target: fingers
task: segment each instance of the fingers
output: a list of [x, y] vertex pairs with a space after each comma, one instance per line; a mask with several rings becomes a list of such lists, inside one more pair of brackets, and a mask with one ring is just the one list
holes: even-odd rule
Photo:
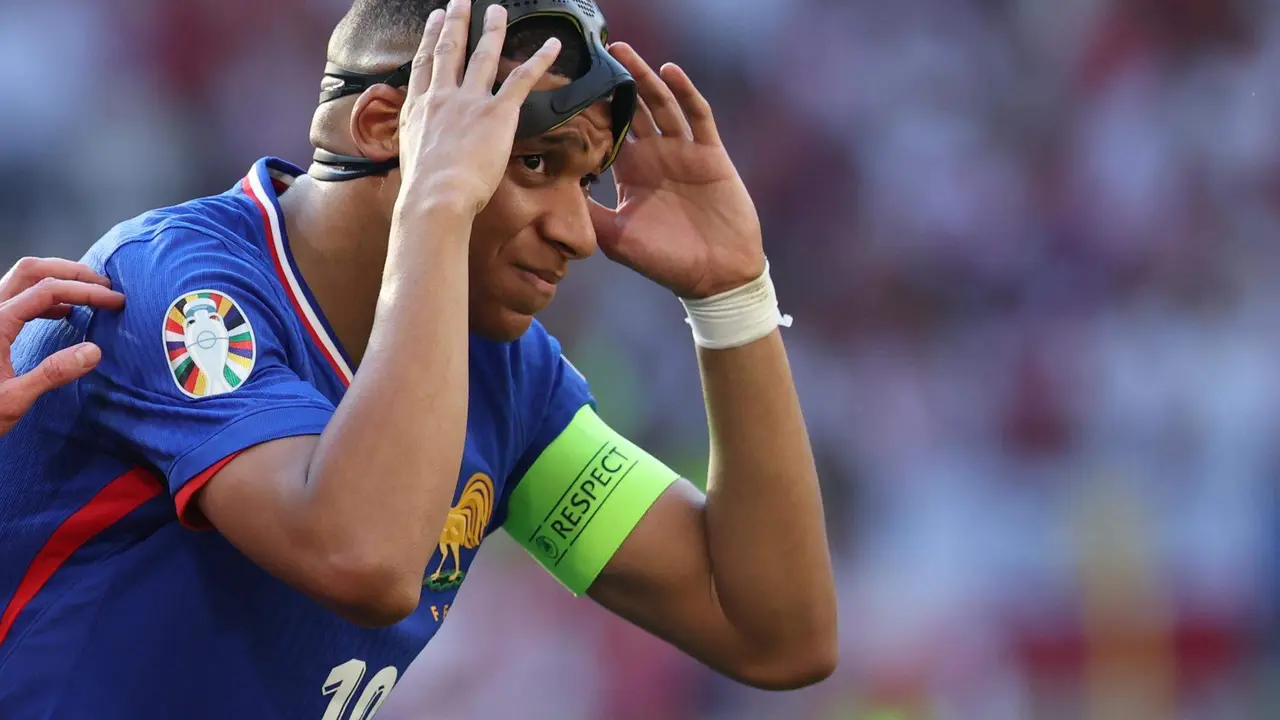
[[644, 249], [642, 245], [624, 241], [617, 212], [593, 200], [589, 205], [589, 210], [596, 233], [599, 250], [610, 260], [634, 269], [641, 267], [641, 263], [636, 262], [636, 254]]
[[508, 11], [500, 5], [491, 5], [485, 12], [483, 33], [470, 60], [463, 83], [470, 87], [487, 91], [491, 91], [495, 84], [502, 50], [506, 34]]
[[55, 320], [64, 319], [70, 316], [72, 310], [72, 306], [63, 304], [55, 306], [38, 316], [41, 319], [46, 319]]
[[504, 102], [516, 105], [522, 104], [527, 98], [534, 86], [553, 65], [561, 49], [561, 42], [556, 38], [552, 37], [530, 58], [512, 71], [504, 81], [498, 95]]
[[458, 87], [461, 82], [470, 21], [471, 5], [470, 0], [450, 0], [439, 38], [434, 50], [433, 68], [431, 82], [435, 87]]
[[[59, 259], [27, 259], [19, 262], [0, 283], [0, 326], [6, 327], [10, 342], [24, 323], [37, 318], [59, 319], [67, 317], [75, 304], [117, 310], [123, 308], [125, 300], [121, 293], [110, 290], [110, 281], [83, 264]], [[90, 372], [101, 360], [101, 350], [91, 343], [82, 343], [47, 357], [32, 371], [9, 380], [0, 387], [0, 421], [9, 424], [22, 416], [42, 394], [72, 382]]]
[[593, 199], [589, 200], [589, 213], [596, 235], [598, 244], [602, 249], [614, 247], [620, 234], [617, 224], [617, 211], [604, 205]]
[[97, 366], [102, 356], [100, 348], [92, 343], [82, 343], [75, 346], [64, 349], [46, 358], [34, 369], [5, 383], [0, 390], [0, 417], [15, 421], [27, 412], [39, 397], [45, 393], [68, 384], [84, 376]]
[[700, 92], [684, 70], [675, 64], [668, 63], [661, 68], [660, 75], [670, 89], [687, 119], [694, 139], [702, 144], [719, 145], [721, 141], [710, 104]]
[[435, 51], [439, 40], [445, 15], [444, 10], [438, 9], [429, 14], [420, 45], [414, 57], [409, 83], [409, 95], [414, 96], [420, 96], [425, 94], [430, 86], [432, 78]]
[[52, 312], [57, 312], [56, 308], [61, 305], [88, 305], [100, 308], [118, 310], [124, 306], [124, 296], [100, 285], [78, 281], [46, 278], [0, 305], [0, 317], [6, 325], [13, 322], [24, 323]]
[[658, 136], [660, 133], [650, 110], [642, 98], [637, 98], [637, 105], [631, 128], [631, 134], [639, 139]]
[[0, 281], [0, 303], [8, 300], [45, 278], [55, 278], [96, 284], [105, 287], [110, 287], [110, 281], [84, 264], [58, 258], [38, 258], [26, 257], [18, 261], [14, 266]]
[[609, 49], [610, 53], [631, 73], [636, 82], [639, 95], [647, 106], [659, 131], [665, 136], [691, 137], [691, 130], [682, 110], [671, 90], [633, 48], [625, 43], [614, 43]]

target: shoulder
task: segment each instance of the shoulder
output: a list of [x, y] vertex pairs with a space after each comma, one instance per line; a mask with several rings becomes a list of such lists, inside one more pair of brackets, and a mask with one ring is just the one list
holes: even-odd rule
[[529, 329], [521, 338], [509, 345], [508, 354], [514, 372], [526, 380], [552, 379], [568, 366], [574, 374], [581, 378], [581, 374], [566, 360], [561, 342], [535, 319]]
[[571, 380], [585, 384], [586, 380], [566, 358], [560, 341], [535, 319], [529, 329], [516, 341], [498, 343], [473, 337], [471, 345], [471, 355], [474, 368], [491, 385], [501, 382], [521, 405], [545, 403], [563, 381], [566, 371]]
[[112, 229], [91, 248], [84, 258], [85, 263], [116, 281], [128, 284], [137, 282], [144, 290], [183, 272], [203, 268], [215, 269], [222, 268], [261, 274], [269, 268], [270, 261], [264, 252], [262, 223], [253, 215], [254, 209], [249, 199], [229, 193], [195, 200], [179, 205], [153, 210], [121, 223]]
[[153, 324], [158, 314], [166, 314], [172, 305], [186, 295], [203, 292], [219, 292], [237, 304], [250, 303], [272, 308], [279, 304], [277, 283], [273, 280], [273, 265], [264, 248], [262, 222], [252, 215], [257, 211], [248, 197], [227, 193], [148, 212], [117, 225], [92, 247], [83, 261], [109, 278], [127, 300], [121, 319], [137, 318]]
[[83, 327], [87, 338], [104, 346], [117, 348], [141, 343], [154, 344], [153, 338], [170, 332], [174, 316], [180, 318], [184, 305], [197, 296], [215, 303], [214, 311], [229, 321], [238, 318], [250, 323], [255, 334], [270, 338], [287, 336], [291, 323], [271, 261], [262, 242], [262, 224], [250, 214], [257, 211], [249, 198], [228, 193], [149, 212], [116, 226], [93, 247], [83, 260], [111, 280], [114, 288], [125, 294], [125, 309], [120, 312], [93, 310], [85, 313]]
[[566, 357], [561, 342], [536, 320], [527, 333], [509, 348], [512, 381], [518, 403], [526, 450], [534, 450], [545, 445], [559, 433], [584, 405], [596, 406], [587, 379]]
[[560, 341], [535, 319], [528, 331], [517, 340], [509, 342], [492, 342], [473, 335], [470, 348], [472, 409], [486, 408], [514, 418], [522, 449], [536, 443], [549, 423], [555, 426], [584, 405], [594, 403], [585, 377], [565, 358]]

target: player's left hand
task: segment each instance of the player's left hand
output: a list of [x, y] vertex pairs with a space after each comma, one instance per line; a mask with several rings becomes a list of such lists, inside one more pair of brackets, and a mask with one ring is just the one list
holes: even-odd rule
[[684, 71], [674, 64], [666, 64], [657, 74], [629, 45], [617, 42], [610, 47], [611, 54], [630, 71], [637, 83], [640, 101], [629, 138], [613, 168], [620, 202], [616, 210], [591, 202], [592, 218], [600, 247], [607, 257], [631, 268], [687, 299], [704, 298], [733, 289], [757, 278], [766, 268], [760, 223], [753, 203], [722, 143], [710, 107]]

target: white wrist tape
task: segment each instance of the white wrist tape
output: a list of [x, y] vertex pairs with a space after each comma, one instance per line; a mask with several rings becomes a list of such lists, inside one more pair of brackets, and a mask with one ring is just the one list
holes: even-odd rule
[[780, 314], [775, 289], [770, 277], [768, 262], [760, 277], [738, 288], [704, 299], [680, 299], [687, 313], [686, 321], [691, 327], [695, 342], [700, 347], [711, 349], [729, 349], [743, 346], [763, 338], [780, 326], [789, 328], [793, 322], [790, 316]]

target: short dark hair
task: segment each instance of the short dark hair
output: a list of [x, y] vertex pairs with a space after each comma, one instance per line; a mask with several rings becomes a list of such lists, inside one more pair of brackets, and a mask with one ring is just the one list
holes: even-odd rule
[[[329, 44], [329, 60], [354, 71], [371, 72], [385, 68], [358, 67], [363, 50], [379, 43], [392, 42], [416, 47], [424, 30], [426, 21], [431, 12], [446, 6], [448, 0], [354, 0], [352, 7], [343, 17], [334, 32]], [[550, 72], [572, 79], [585, 75], [590, 66], [586, 43], [571, 22], [566, 19], [542, 16], [520, 21], [509, 30], [504, 43], [502, 57], [521, 62], [528, 59], [551, 37], [559, 38], [563, 48]]]

